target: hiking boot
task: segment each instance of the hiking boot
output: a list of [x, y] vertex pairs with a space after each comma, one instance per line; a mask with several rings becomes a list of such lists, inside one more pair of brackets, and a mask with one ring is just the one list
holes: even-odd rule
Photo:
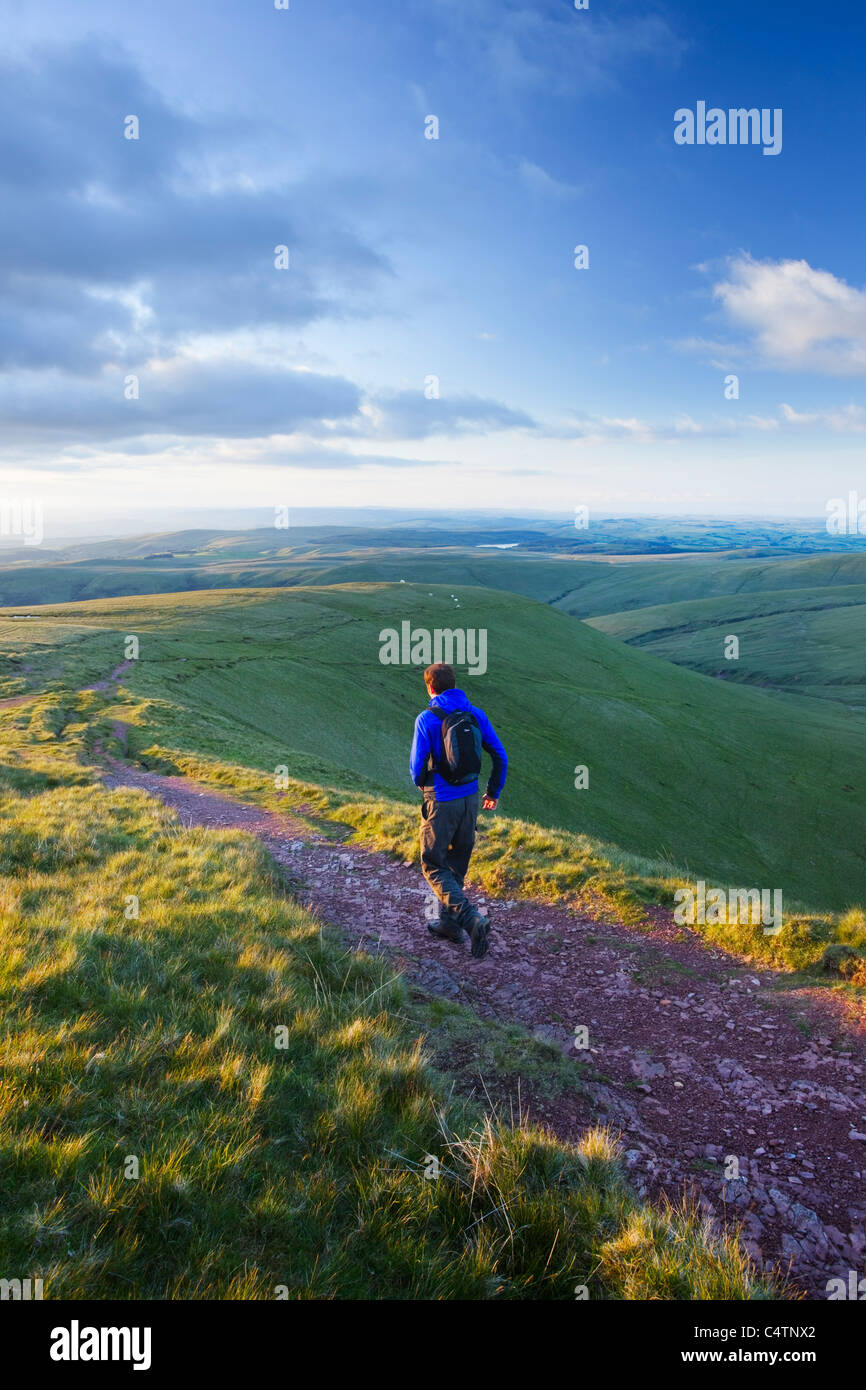
[[428, 931], [437, 938], [448, 940], [455, 944], [462, 944], [465, 939], [465, 933], [462, 927], [445, 922], [440, 921], [438, 924], [428, 923]]
[[474, 958], [481, 959], [486, 955], [489, 948], [489, 933], [490, 923], [488, 919], [477, 912], [470, 928], [471, 953]]

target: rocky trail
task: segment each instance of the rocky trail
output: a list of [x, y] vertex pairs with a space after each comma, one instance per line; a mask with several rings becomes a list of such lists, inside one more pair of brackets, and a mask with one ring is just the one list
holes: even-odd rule
[[[107, 786], [141, 788], [174, 809], [184, 825], [243, 830], [258, 837], [284, 871], [294, 895], [343, 932], [348, 945], [382, 953], [417, 986], [464, 1004], [482, 1017], [519, 1024], [573, 1058], [583, 1089], [562, 1092], [557, 1100], [533, 1095], [531, 1081], [507, 1077], [528, 1113], [568, 1140], [594, 1122], [610, 1123], [621, 1135], [632, 1180], [641, 1193], [678, 1202], [688, 1193], [715, 1221], [740, 1228], [744, 1244], [759, 1264], [779, 1266], [808, 1297], [827, 1298], [827, 1280], [864, 1272], [866, 1212], [866, 1026], [856, 1007], [826, 989], [786, 990], [776, 973], [752, 968], [673, 925], [670, 913], [658, 908], [648, 932], [616, 927], [540, 901], [476, 899], [486, 904], [492, 923], [490, 952], [483, 960], [426, 932], [425, 910], [430, 895], [416, 865], [323, 838], [296, 818], [232, 800], [186, 779], [147, 772], [107, 757], [103, 759]], [[588, 1049], [575, 1048], [577, 1028], [587, 1028]], [[462, 1075], [471, 1070], [472, 1057], [460, 1059]]]

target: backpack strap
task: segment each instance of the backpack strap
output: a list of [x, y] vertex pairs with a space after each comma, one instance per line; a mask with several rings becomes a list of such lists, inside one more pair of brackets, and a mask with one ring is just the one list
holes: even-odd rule
[[[444, 723], [448, 713], [437, 706], [430, 705], [428, 709], [439, 719], [440, 723]], [[431, 749], [428, 761], [428, 770], [432, 772], [437, 772], [439, 763]]]

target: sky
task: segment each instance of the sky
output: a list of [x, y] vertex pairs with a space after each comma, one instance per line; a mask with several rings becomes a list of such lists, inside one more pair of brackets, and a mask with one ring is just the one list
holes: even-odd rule
[[[866, 21], [858, 4], [587, 0], [346, 0], [150, 0], [142, 6], [107, 0], [0, 0], [0, 499], [44, 499], [47, 532], [108, 515], [146, 516], [149, 509], [341, 506], [725, 514], [825, 515], [828, 499], [866, 490], [866, 273], [863, 62]], [[716, 142], [738, 107], [768, 113], [757, 143]], [[691, 111], [698, 131], [706, 109], [716, 143], [680, 143]]]

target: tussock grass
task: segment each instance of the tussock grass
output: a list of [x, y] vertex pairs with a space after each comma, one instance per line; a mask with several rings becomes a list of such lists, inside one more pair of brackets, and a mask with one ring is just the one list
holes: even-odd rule
[[346, 951], [337, 936], [288, 897], [272, 863], [254, 840], [238, 833], [188, 830], [144, 793], [83, 783], [86, 735], [69, 719], [56, 731], [51, 784], [39, 730], [19, 730], [18, 768], [6, 744], [0, 786], [0, 1050], [5, 1084], [0, 1092], [0, 1268], [6, 1277], [41, 1277], [47, 1298], [574, 1298], [584, 1287], [591, 1298], [763, 1298], [784, 1296], [784, 1288], [757, 1274], [734, 1242], [717, 1238], [693, 1212], [649, 1207], [629, 1190], [612, 1135], [593, 1129], [572, 1146], [518, 1119], [512, 1125], [453, 1095], [426, 1058], [424, 1005], [407, 1012], [404, 984], [381, 961]]

